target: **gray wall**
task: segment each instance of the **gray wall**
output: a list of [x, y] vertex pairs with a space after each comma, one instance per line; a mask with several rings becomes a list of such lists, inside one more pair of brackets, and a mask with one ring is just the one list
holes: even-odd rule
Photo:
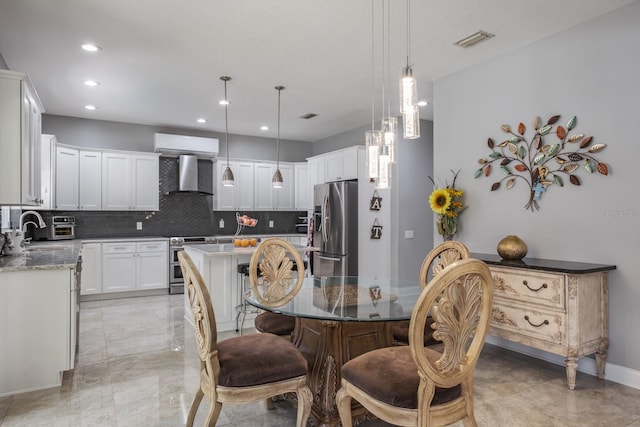
[[[226, 156], [226, 150], [224, 140], [224, 133], [207, 131], [199, 129], [184, 129], [95, 120], [44, 114], [42, 128], [43, 133], [56, 135], [58, 142], [81, 147], [104, 148], [149, 152], [153, 151], [154, 133], [158, 132], [165, 133], [218, 138], [220, 142], [220, 157]], [[229, 157], [257, 160], [276, 160], [276, 139], [257, 137], [229, 134]], [[312, 145], [307, 142], [281, 140], [280, 155], [280, 161], [303, 161], [312, 154]]]
[[[421, 138], [414, 140], [405, 140], [400, 138], [397, 153], [398, 159], [395, 171], [397, 185], [394, 191], [394, 208], [391, 216], [397, 218], [396, 227], [392, 229], [392, 237], [396, 239], [391, 251], [392, 255], [397, 253], [397, 277], [402, 280], [417, 280], [420, 268], [426, 254], [432, 249], [434, 237], [432, 225], [434, 217], [428, 205], [428, 199], [433, 187], [428, 177], [433, 175], [433, 122], [421, 119]], [[405, 239], [405, 233], [408, 229], [414, 233], [414, 239]], [[402, 128], [398, 134], [401, 138]]]
[[320, 140], [314, 142], [312, 155], [318, 155], [356, 145], [364, 145], [365, 143], [364, 135], [365, 131], [371, 128], [371, 125], [366, 125], [361, 127], [348, 131]]
[[5, 61], [1, 54], [0, 55], [0, 69], [3, 69], [7, 70], [9, 69], [8, 66]]
[[[507, 234], [517, 234], [527, 242], [530, 257], [609, 264], [615, 264], [617, 269], [609, 274], [610, 328], [609, 363], [639, 371], [640, 367], [640, 342], [634, 329], [640, 322], [640, 298], [638, 248], [640, 237], [640, 199], [635, 185], [640, 181], [640, 146], [635, 125], [638, 113], [640, 58], [631, 47], [640, 45], [640, 1], [503, 56], [440, 79], [434, 85], [435, 124], [434, 135], [435, 175], [445, 177], [450, 169], [462, 168], [458, 186], [465, 190], [469, 207], [463, 214], [460, 238], [472, 251], [494, 253], [499, 240]], [[611, 175], [589, 174], [583, 169], [576, 172], [582, 181], [582, 186], [570, 185], [567, 179], [564, 187], [552, 186], [542, 196], [538, 213], [524, 210], [528, 192], [522, 181], [509, 190], [490, 191], [491, 184], [503, 177], [497, 167], [489, 178], [474, 179], [474, 171], [479, 168], [478, 159], [488, 156], [487, 137], [501, 142], [505, 137], [499, 125], [510, 124], [513, 128], [521, 121], [529, 127], [536, 115], [545, 119], [556, 114], [561, 114], [560, 124], [577, 115], [578, 123], [574, 131], [594, 136], [594, 142], [609, 144], [596, 158], [611, 166]], [[624, 375], [632, 379], [632, 371], [627, 371]]]

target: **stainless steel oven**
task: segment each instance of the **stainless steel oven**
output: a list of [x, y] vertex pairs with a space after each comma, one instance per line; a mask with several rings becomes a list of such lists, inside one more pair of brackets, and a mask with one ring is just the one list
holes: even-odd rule
[[193, 236], [189, 237], [171, 237], [169, 241], [170, 248], [169, 269], [169, 294], [177, 294], [184, 293], [184, 281], [180, 267], [178, 257], [178, 253], [184, 249], [184, 246], [190, 245], [207, 244], [217, 243], [217, 239], [212, 236]]

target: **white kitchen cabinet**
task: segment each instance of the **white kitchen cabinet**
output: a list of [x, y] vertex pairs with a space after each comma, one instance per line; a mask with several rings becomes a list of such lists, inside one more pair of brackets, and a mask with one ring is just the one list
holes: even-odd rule
[[325, 157], [325, 182], [329, 182], [345, 180], [358, 179], [358, 154], [359, 146], [355, 146], [329, 153]]
[[143, 242], [124, 241], [116, 243], [102, 243], [102, 292], [106, 293], [168, 288], [168, 243], [164, 241], [155, 241]]
[[295, 180], [294, 184], [295, 196], [295, 210], [313, 210], [313, 193], [309, 191], [309, 169], [307, 163], [294, 163], [294, 174]]
[[168, 287], [168, 245], [166, 241], [156, 241], [152, 242], [138, 242], [136, 245], [136, 290], [160, 289]]
[[151, 154], [147, 155], [121, 152], [110, 152], [104, 151], [102, 155], [102, 210], [159, 210], [159, 156]]
[[279, 166], [283, 179], [283, 188], [272, 188], [272, 179], [276, 169], [276, 163], [255, 163], [254, 208], [256, 210], [294, 210], [294, 177], [293, 164], [287, 163], [280, 163]]
[[226, 161], [217, 161], [216, 168], [216, 180], [217, 210], [253, 210], [254, 202], [254, 162], [248, 161], [230, 161], [229, 164], [234, 175], [234, 186], [230, 187], [226, 187], [222, 185], [222, 177], [227, 165]]
[[3, 162], [0, 174], [0, 205], [21, 205], [36, 206], [41, 204], [40, 170], [41, 118], [43, 109], [39, 99], [28, 78], [25, 74], [0, 69], [0, 151], [2, 155]]
[[131, 157], [129, 154], [119, 153], [104, 152], [102, 158], [102, 204], [103, 210], [129, 210], [131, 207]]
[[57, 142], [54, 135], [41, 135], [41, 142], [40, 173], [41, 189], [41, 193], [40, 197], [42, 201], [41, 205], [36, 209], [46, 210], [50, 210], [54, 208], [55, 204], [55, 168], [56, 146]]
[[308, 159], [308, 191], [309, 203], [313, 209], [314, 197], [314, 189], [315, 185], [326, 182], [325, 179], [325, 161], [324, 156], [316, 156]]
[[55, 190], [53, 194], [55, 210], [100, 210], [102, 205], [101, 194], [101, 170], [102, 166], [101, 161], [102, 155], [101, 151], [90, 151], [80, 150], [74, 147], [56, 144], [55, 150], [54, 175]]
[[56, 146], [55, 167], [55, 209], [60, 210], [75, 210], [78, 208], [79, 186], [79, 152], [77, 149], [61, 146]]
[[81, 284], [81, 295], [85, 295], [98, 294], [102, 293], [102, 247], [101, 243], [83, 243], [81, 251], [82, 261]]
[[16, 271], [7, 271], [0, 273], [0, 301], [11, 302], [2, 304], [2, 312], [0, 324], [0, 336], [2, 340], [0, 347], [0, 397], [7, 395], [47, 388], [61, 385], [63, 371], [74, 368], [76, 316], [75, 268], [53, 268]]
[[79, 163], [78, 174], [79, 178], [78, 191], [78, 208], [81, 210], [101, 210], [102, 206], [102, 172], [102, 153], [99, 151], [87, 151], [81, 150], [79, 153]]
[[159, 211], [159, 155], [148, 155], [136, 154], [132, 156], [132, 177], [131, 181], [132, 191], [132, 200], [131, 209], [135, 210], [152, 211]]
[[104, 293], [132, 291], [136, 290], [136, 277], [135, 242], [120, 242], [118, 243], [104, 243], [102, 246], [103, 255], [102, 256], [102, 289]]

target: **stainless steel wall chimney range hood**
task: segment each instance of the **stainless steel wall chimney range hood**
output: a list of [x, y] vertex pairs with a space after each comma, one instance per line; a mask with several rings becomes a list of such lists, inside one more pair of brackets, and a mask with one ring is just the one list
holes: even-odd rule
[[182, 194], [205, 195], [213, 195], [212, 193], [200, 190], [198, 186], [198, 157], [190, 154], [179, 155], [178, 190], [174, 191], [170, 191], [166, 194]]
[[198, 187], [198, 159], [213, 159], [218, 155], [219, 139], [158, 133], [154, 134], [154, 152], [160, 152], [164, 156], [179, 157], [179, 182], [177, 191], [170, 191], [165, 194], [173, 194], [177, 193], [203, 195], [212, 195], [212, 193], [201, 191]]

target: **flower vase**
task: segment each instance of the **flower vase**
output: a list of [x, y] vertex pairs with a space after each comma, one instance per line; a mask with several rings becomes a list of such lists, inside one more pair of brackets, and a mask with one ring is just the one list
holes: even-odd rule
[[443, 241], [452, 241], [454, 236], [453, 234], [444, 234], [442, 235]]

